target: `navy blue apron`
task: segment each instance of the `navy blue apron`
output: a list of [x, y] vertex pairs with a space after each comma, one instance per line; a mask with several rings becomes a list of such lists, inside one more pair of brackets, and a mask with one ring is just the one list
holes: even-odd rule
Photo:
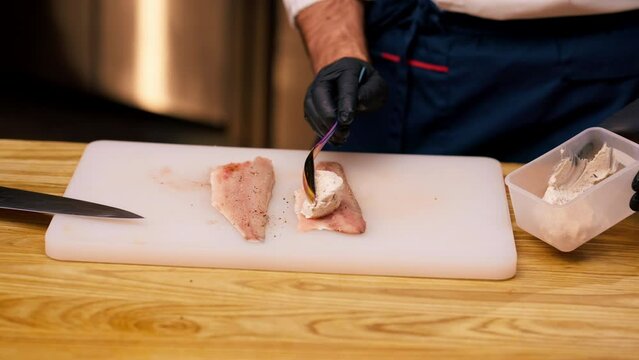
[[460, 14], [441, 12], [429, 1], [409, 1], [377, 0], [366, 4], [366, 31], [372, 63], [389, 84], [389, 99], [379, 112], [358, 115], [346, 144], [334, 150], [395, 153], [444, 154], [489, 156], [504, 161], [526, 162], [544, 153], [587, 127], [596, 126], [609, 116], [639, 96], [639, 11], [605, 15], [527, 20], [493, 21]]

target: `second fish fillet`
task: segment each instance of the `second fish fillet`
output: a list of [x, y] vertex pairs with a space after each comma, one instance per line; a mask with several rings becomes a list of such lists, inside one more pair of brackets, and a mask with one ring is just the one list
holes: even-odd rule
[[225, 216], [228, 221], [239, 231], [246, 240], [253, 241], [263, 241], [265, 237], [266, 227], [268, 220], [267, 210], [275, 180], [272, 160], [257, 156], [253, 161], [248, 161], [240, 163], [231, 163], [220, 166], [213, 170], [210, 177], [212, 193], [212, 205]]

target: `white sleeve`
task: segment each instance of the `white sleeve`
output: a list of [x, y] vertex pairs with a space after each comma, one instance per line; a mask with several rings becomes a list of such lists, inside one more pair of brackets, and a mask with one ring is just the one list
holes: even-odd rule
[[321, 0], [282, 0], [287, 12], [290, 24], [294, 26], [295, 22], [295, 18], [298, 13], [305, 8]]
[[590, 15], [595, 14], [612, 13], [636, 9], [639, 9], [639, 0], [522, 0], [518, 1], [510, 0], [433, 0], [441, 10], [447, 11], [463, 13], [479, 17], [496, 20], [541, 18], [565, 16]]

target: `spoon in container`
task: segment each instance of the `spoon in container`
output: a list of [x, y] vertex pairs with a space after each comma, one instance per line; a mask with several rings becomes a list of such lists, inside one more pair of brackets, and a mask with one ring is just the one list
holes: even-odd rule
[[[582, 147], [576, 154], [574, 151], [566, 150], [567, 154], [565, 156], [562, 149], [562, 158], [569, 158], [567, 165], [558, 172], [555, 177], [555, 186], [559, 188], [564, 187], [568, 187], [575, 183], [582, 175], [584, 173], [587, 163], [592, 160], [605, 144], [601, 143], [595, 143], [591, 141], [582, 146]], [[606, 162], [609, 168], [613, 166], [613, 155], [611, 151]]]

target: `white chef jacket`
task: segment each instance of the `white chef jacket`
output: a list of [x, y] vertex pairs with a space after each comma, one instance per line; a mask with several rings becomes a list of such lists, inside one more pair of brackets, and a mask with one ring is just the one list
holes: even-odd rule
[[[457, 12], [494, 20], [525, 19], [566, 16], [611, 13], [639, 9], [639, 0], [432, 0], [443, 11]], [[291, 23], [294, 23], [295, 16], [303, 9], [321, 0], [283, 0]]]

